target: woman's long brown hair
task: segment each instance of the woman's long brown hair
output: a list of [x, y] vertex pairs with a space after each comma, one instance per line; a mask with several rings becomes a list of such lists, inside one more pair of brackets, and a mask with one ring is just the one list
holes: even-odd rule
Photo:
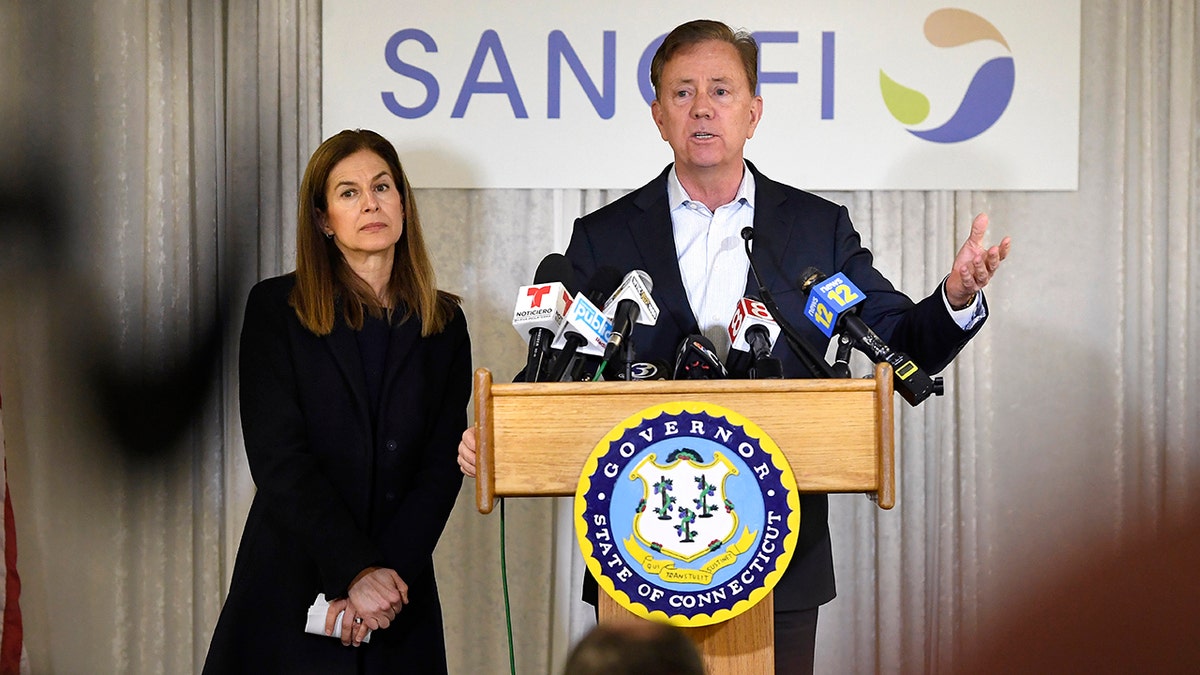
[[[392, 144], [378, 133], [368, 130], [345, 130], [324, 141], [310, 159], [300, 186], [298, 201], [296, 283], [289, 300], [303, 326], [317, 335], [328, 335], [334, 327], [336, 307], [340, 304], [345, 322], [354, 330], [362, 329], [364, 312], [378, 317], [402, 309], [401, 321], [415, 314], [421, 322], [423, 336], [439, 333], [451, 319], [460, 299], [456, 296], [438, 291], [434, 272], [424, 244], [420, 220], [412, 190]], [[402, 195], [404, 222], [403, 233], [397, 243], [387, 290], [387, 302], [381, 301], [366, 282], [352, 270], [333, 239], [326, 237], [321, 226], [322, 215], [326, 210], [326, 184], [333, 169], [340, 161], [361, 150], [370, 150], [386, 162]]]

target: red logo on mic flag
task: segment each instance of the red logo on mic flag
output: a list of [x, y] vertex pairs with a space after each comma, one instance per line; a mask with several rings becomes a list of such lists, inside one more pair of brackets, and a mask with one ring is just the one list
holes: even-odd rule
[[549, 293], [552, 288], [548, 285], [544, 286], [538, 286], [530, 287], [527, 291], [527, 295], [531, 297], [532, 299], [530, 306], [533, 307], [541, 307], [541, 301], [542, 297]]

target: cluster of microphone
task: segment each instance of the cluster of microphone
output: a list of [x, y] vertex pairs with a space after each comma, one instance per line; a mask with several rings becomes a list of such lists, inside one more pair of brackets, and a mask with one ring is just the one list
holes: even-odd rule
[[621, 366], [610, 371], [609, 378], [623, 374], [629, 379], [667, 379], [656, 375], [661, 369], [652, 364], [636, 364], [632, 362], [633, 347], [632, 334], [636, 324], [653, 325], [658, 321], [659, 309], [652, 296], [652, 280], [644, 271], [634, 270], [624, 275], [612, 268], [601, 268], [592, 276], [584, 290], [576, 290], [573, 269], [568, 260], [560, 254], [552, 254], [545, 257], [536, 272], [533, 285], [521, 287], [518, 291], [512, 326], [529, 343], [524, 378], [527, 382], [575, 381], [583, 379], [597, 379], [611, 365]]
[[[828, 277], [815, 268], [806, 269], [799, 284], [807, 299], [805, 314], [827, 337], [839, 336], [838, 356], [832, 366], [781, 316], [767, 289], [759, 282], [762, 299], [743, 297], [737, 304], [727, 330], [731, 349], [723, 362], [710, 340], [701, 334], [688, 335], [677, 347], [674, 362], [636, 360], [634, 333], [638, 325], [654, 326], [661, 313], [652, 296], [653, 282], [646, 272], [636, 269], [623, 274], [612, 268], [599, 268], [583, 289], [577, 289], [571, 263], [562, 254], [550, 254], [539, 264], [532, 284], [518, 290], [512, 325], [528, 344], [524, 382], [547, 382], [597, 380], [783, 379], [782, 363], [772, 352], [781, 335], [803, 364], [817, 377], [849, 377], [850, 348], [856, 348], [877, 363], [887, 362], [892, 365], [896, 390], [914, 407], [930, 395], [942, 393], [941, 378], [931, 378], [907, 356], [887, 346], [858, 316], [858, 306], [866, 297], [843, 273]], [[754, 276], [758, 278], [749, 246], [752, 229], [743, 232]]]

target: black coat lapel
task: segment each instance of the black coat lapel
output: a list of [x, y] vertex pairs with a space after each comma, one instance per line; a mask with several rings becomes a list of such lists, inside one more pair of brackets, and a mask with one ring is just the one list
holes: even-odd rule
[[340, 303], [337, 307], [338, 314], [332, 332], [325, 339], [334, 360], [342, 374], [353, 398], [362, 429], [370, 428], [370, 415], [368, 391], [357, 341], [354, 331], [349, 328], [340, 315], [341, 310]]
[[[360, 353], [355, 333], [339, 317], [332, 332], [326, 339], [331, 353], [351, 392], [362, 428], [371, 428], [371, 415], [368, 391]], [[393, 384], [413, 354], [416, 342], [420, 338], [421, 322], [413, 315], [402, 323], [393, 325], [390, 330], [388, 349], [381, 386], [381, 397], [386, 398]]]
[[[777, 183], [765, 177], [751, 164], [746, 162], [755, 178], [755, 205], [754, 224], [755, 234], [752, 244], [754, 261], [763, 284], [774, 296], [791, 288], [796, 281], [782, 277], [782, 271], [786, 266], [780, 263], [785, 260], [793, 228], [789, 227], [784, 217], [787, 212], [785, 205], [787, 196]], [[753, 298], [761, 296], [752, 269], [748, 274], [746, 293]]]
[[418, 317], [414, 314], [401, 323], [394, 323], [391, 328], [382, 384], [382, 396], [387, 397], [387, 392], [391, 392], [395, 381], [414, 354], [417, 342], [420, 338], [422, 324]]

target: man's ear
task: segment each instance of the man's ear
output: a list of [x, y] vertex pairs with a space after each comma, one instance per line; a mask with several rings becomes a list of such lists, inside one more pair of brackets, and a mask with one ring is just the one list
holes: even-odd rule
[[650, 109], [653, 121], [659, 130], [661, 138], [665, 141], [669, 141], [664, 126], [662, 119], [663, 112], [659, 101], [656, 97], [651, 104]]
[[751, 106], [751, 121], [746, 139], [752, 138], [757, 127], [762, 118], [763, 110], [763, 100], [761, 96], [756, 96]]

